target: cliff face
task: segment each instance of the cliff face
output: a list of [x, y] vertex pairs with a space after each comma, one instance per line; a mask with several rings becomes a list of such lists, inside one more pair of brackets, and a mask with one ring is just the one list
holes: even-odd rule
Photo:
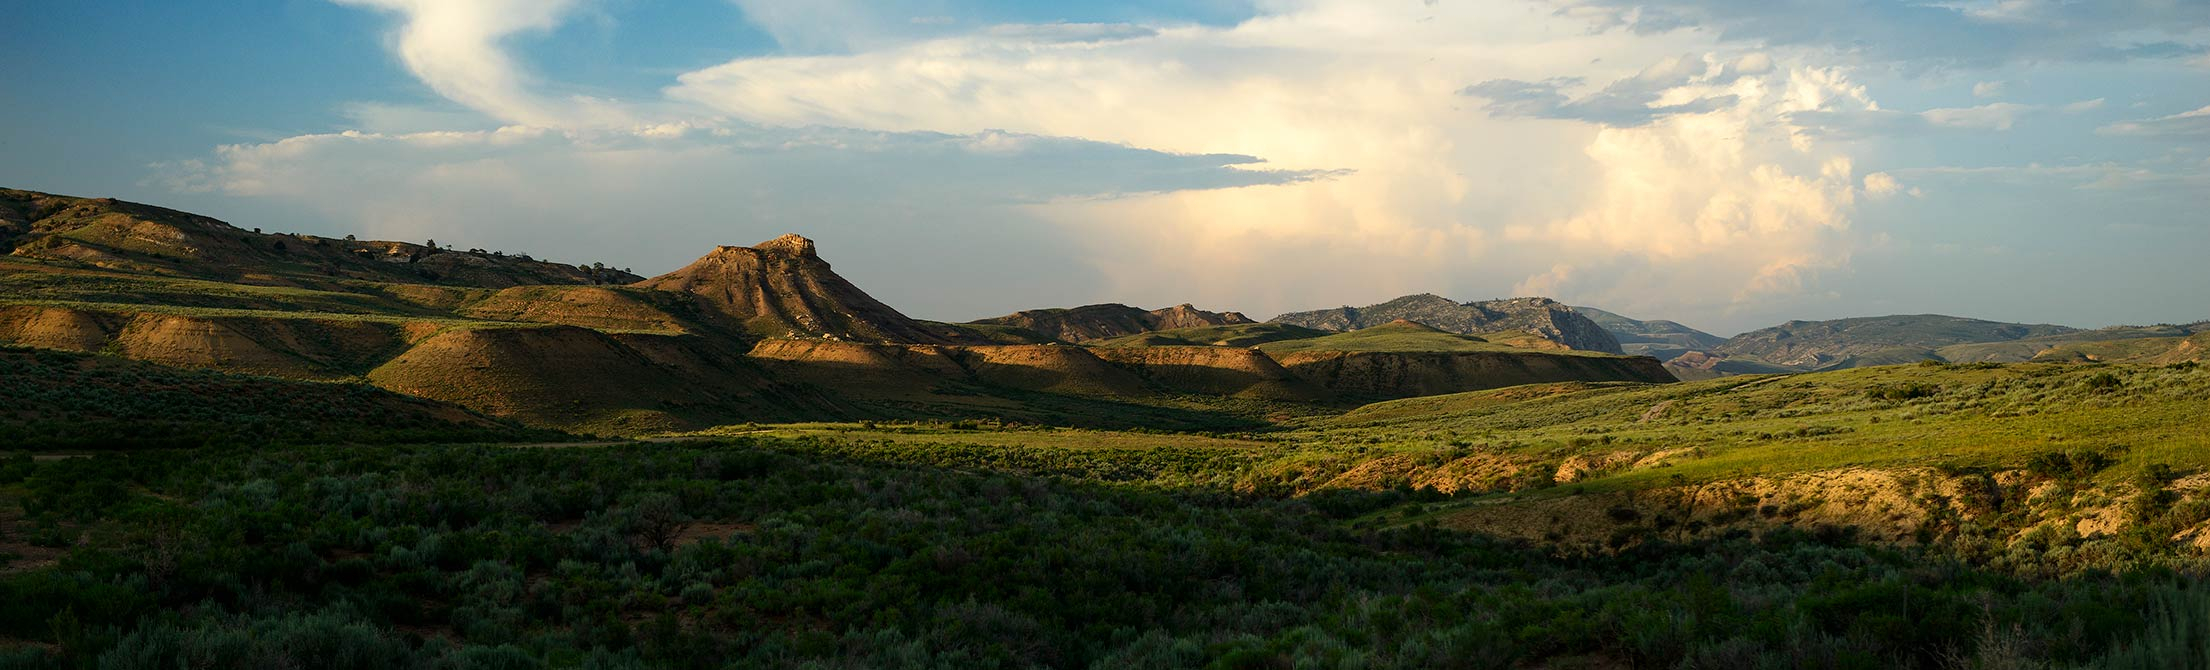
[[1377, 352], [1299, 351], [1279, 355], [1280, 364], [1293, 373], [1332, 392], [1360, 399], [1386, 399], [1455, 393], [1538, 383], [1578, 381], [1622, 381], [1664, 383], [1677, 381], [1656, 359], [1645, 357], [1616, 357], [1505, 352]]
[[1270, 321], [1322, 330], [1344, 332], [1374, 327], [1401, 320], [1414, 322], [1450, 332], [1468, 334], [1527, 332], [1577, 350], [1623, 353], [1621, 345], [1614, 336], [1589, 318], [1554, 300], [1538, 297], [1463, 303], [1432, 294], [1419, 294], [1365, 307], [1349, 307], [1284, 314]]
[[980, 320], [972, 323], [1022, 328], [1062, 342], [1081, 343], [1165, 330], [1254, 323], [1241, 313], [1204, 311], [1188, 304], [1148, 311], [1120, 304], [1099, 304], [1065, 309], [1028, 310], [1005, 316]]
[[682, 269], [633, 284], [638, 288], [696, 295], [709, 320], [721, 321], [732, 329], [762, 337], [820, 337], [865, 342], [942, 344], [955, 342], [955, 335], [931, 328], [878, 301], [834, 272], [816, 253], [813, 241], [796, 235], [786, 235], [752, 247], [722, 246]]

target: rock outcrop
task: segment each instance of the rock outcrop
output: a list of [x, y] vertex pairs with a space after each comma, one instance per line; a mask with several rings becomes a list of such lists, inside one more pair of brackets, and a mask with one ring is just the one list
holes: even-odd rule
[[876, 300], [832, 270], [829, 263], [819, 257], [811, 240], [792, 234], [750, 247], [723, 246], [681, 269], [632, 284], [637, 288], [696, 295], [706, 319], [761, 338], [817, 337], [850, 341], [886, 343], [950, 344], [961, 340], [957, 335], [929, 327]]

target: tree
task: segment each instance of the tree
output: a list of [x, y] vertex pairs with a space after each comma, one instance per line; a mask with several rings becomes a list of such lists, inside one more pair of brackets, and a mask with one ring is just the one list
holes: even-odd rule
[[632, 533], [640, 541], [663, 552], [671, 549], [676, 539], [688, 524], [688, 519], [682, 514], [679, 502], [671, 495], [663, 493], [645, 495], [632, 505]]

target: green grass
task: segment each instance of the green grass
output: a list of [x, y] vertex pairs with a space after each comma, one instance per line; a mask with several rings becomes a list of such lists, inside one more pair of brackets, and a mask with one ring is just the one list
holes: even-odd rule
[[[1312, 445], [1380, 444], [1402, 449], [1439, 449], [1461, 443], [1531, 461], [1614, 451], [1694, 450], [1667, 468], [1623, 471], [1579, 484], [1583, 490], [1616, 490], [1854, 467], [2016, 467], [2043, 453], [2086, 449], [2115, 456], [2118, 474], [2161, 462], [2187, 471], [2210, 468], [2210, 436], [2199, 429], [2199, 418], [2210, 403], [2210, 370], [2194, 367], [2098, 366], [2024, 364], [2005, 366], [1908, 365], [1773, 377], [1739, 377], [1661, 386], [1627, 384], [1529, 387], [1397, 401], [1368, 406], [1289, 436]], [[1906, 395], [1887, 390], [1917, 386], [1925, 396], [1903, 401], [1881, 399]], [[2116, 385], [2102, 386], [2093, 381], [2107, 375]]]

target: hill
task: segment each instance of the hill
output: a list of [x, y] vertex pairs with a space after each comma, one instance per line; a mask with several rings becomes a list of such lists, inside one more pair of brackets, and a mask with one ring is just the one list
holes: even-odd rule
[[1001, 317], [978, 320], [972, 324], [1023, 329], [1060, 342], [1085, 343], [1156, 331], [1252, 324], [1251, 320], [1238, 312], [1207, 312], [1186, 304], [1151, 311], [1119, 304], [1101, 304], [1070, 308], [1028, 310]]
[[1721, 356], [1715, 356], [1699, 351], [1687, 351], [1664, 362], [1667, 370], [1683, 381], [1690, 381], [1745, 374], [1777, 374], [1799, 372], [1803, 370], [1769, 364], [1747, 359], [1732, 359]]
[[1432, 294], [1418, 294], [1360, 308], [1349, 307], [1284, 314], [1269, 321], [1320, 330], [1342, 332], [1378, 326], [1401, 320], [1416, 322], [1453, 333], [1478, 334], [1518, 331], [1533, 333], [1551, 341], [1579, 350], [1618, 353], [1624, 352], [1618, 340], [1593, 321], [1561, 303], [1545, 298], [1527, 298], [1461, 303]]
[[2203, 362], [2210, 354], [2210, 330], [2201, 330], [2186, 337], [2132, 338], [2080, 341], [2059, 344], [2035, 354], [2034, 361], [2117, 363], [2140, 363], [2165, 365]]
[[1960, 344], [2005, 342], [2072, 333], [2077, 329], [2061, 326], [2004, 323], [1939, 315], [1898, 315], [1819, 321], [1791, 321], [1784, 324], [1739, 335], [1712, 349], [1712, 353], [1753, 359], [1766, 363], [1805, 369], [1843, 367], [1900, 362], [1906, 359], [1935, 357], [1937, 348]]
[[1246, 323], [1232, 325], [1170, 329], [1086, 342], [1088, 347], [1196, 346], [1249, 347], [1274, 342], [1327, 336], [1328, 332], [1284, 324], [1266, 323]]
[[695, 295], [710, 318], [735, 330], [761, 337], [825, 337], [852, 341], [902, 343], [952, 343], [960, 336], [932, 328], [878, 301], [835, 273], [817, 254], [813, 241], [797, 235], [787, 235], [750, 247], [722, 246], [684, 268], [632, 284], [636, 288]]
[[476, 250], [464, 252], [404, 242], [360, 241], [295, 234], [265, 234], [241, 229], [209, 217], [107, 198], [80, 198], [0, 188], [0, 253], [70, 266], [266, 285], [323, 286], [340, 279], [502, 288], [521, 285], [627, 283], [638, 278], [617, 270], [536, 261], [526, 256]]
[[1953, 362], [2021, 362], [2033, 360], [2044, 353], [2074, 344], [2118, 342], [2128, 340], [2174, 340], [2205, 332], [2210, 332], [2210, 322], [2186, 325], [2118, 326], [2001, 342], [1964, 344], [1941, 347], [1935, 351], [1942, 359]]
[[1585, 316], [1613, 335], [1620, 343], [1624, 353], [1636, 355], [1651, 355], [1664, 361], [1689, 351], [1709, 350], [1724, 343], [1726, 339], [1667, 320], [1637, 320], [1597, 308], [1574, 306], [1572, 310]]
[[1581, 352], [1554, 345], [1545, 349], [1515, 346], [1530, 339], [1546, 344], [1551, 342], [1539, 338], [1518, 338], [1514, 334], [1470, 335], [1449, 332], [1426, 324], [1404, 320], [1400, 320], [1372, 327], [1314, 337], [1280, 340], [1256, 345], [1262, 350], [1276, 354], [1310, 351], [1369, 352], [1507, 352], [1550, 351], [1568, 355], [1587, 355], [1595, 352]]
[[559, 432], [529, 429], [449, 404], [399, 394], [359, 383], [320, 383], [184, 369], [101, 356], [0, 345], [0, 443], [16, 449], [100, 449], [298, 444], [548, 441], [570, 439]]

